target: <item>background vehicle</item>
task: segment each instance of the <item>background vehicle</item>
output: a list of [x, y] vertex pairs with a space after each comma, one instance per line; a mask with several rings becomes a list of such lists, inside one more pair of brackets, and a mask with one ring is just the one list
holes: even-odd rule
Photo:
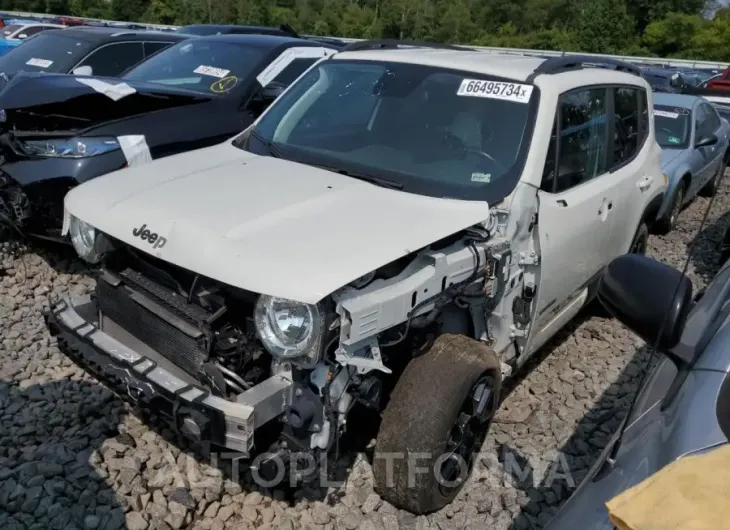
[[[5, 83], [19, 72], [72, 73], [76, 71], [88, 75], [117, 76], [159, 51], [190, 36], [165, 32], [116, 30], [111, 28], [85, 27], [45, 31], [20, 46], [15, 48], [0, 58], [0, 78], [4, 73]], [[0, 95], [0, 109], [3, 104]]]
[[223, 34], [259, 34], [298, 37], [295, 31], [289, 26], [284, 25], [277, 27], [224, 24], [192, 24], [180, 28], [174, 32], [177, 33], [201, 36], [207, 36]]
[[61, 229], [63, 196], [72, 186], [125, 166], [219, 143], [245, 129], [293, 80], [318, 59], [336, 51], [335, 47], [297, 38], [250, 34], [194, 37], [162, 51], [124, 74], [121, 79], [132, 93], [116, 99], [105, 94], [104, 90], [113, 95], [117, 81], [75, 76], [38, 74], [17, 76], [0, 95], [0, 102], [6, 113], [5, 132], [0, 146], [4, 160], [0, 168], [6, 178], [0, 194], [18, 215], [5, 211], [0, 214], [29, 233], [43, 237], [58, 238]]
[[[654, 219], [665, 189], [649, 110], [653, 98], [648, 85], [630, 64], [587, 57], [515, 59], [452, 46], [375, 41], [354, 44], [309, 68], [255, 123], [234, 140], [121, 171], [80, 185], [66, 195], [64, 226], [80, 256], [104, 266], [95, 297], [63, 301], [48, 314], [48, 324], [70, 356], [90, 362], [104, 381], [123, 373], [120, 384], [145, 405], [161, 397], [173, 421], [187, 433], [251, 456], [254, 448], [287, 461], [294, 451], [306, 451], [317, 462], [336, 446], [354, 401], [384, 412], [376, 444], [374, 474], [378, 493], [394, 505], [420, 514], [443, 507], [458, 494], [498, 404], [502, 379], [520, 368], [591, 299], [601, 270], [615, 255], [646, 250], [647, 223]], [[82, 347], [76, 332], [87, 318], [103, 320], [103, 332], [94, 328]], [[427, 453], [421, 464], [430, 471], [409, 480], [411, 456]], [[182, 335], [222, 337], [204, 351]], [[147, 379], [147, 351], [159, 352], [159, 372]], [[198, 316], [185, 333], [177, 324], [178, 313]], [[383, 454], [409, 454], [389, 468]], [[170, 311], [154, 313], [135, 293]], [[200, 403], [199, 413], [186, 417], [190, 398]], [[121, 357], [135, 367], [117, 371]], [[334, 239], [358, 243], [331, 248]]]
[[699, 194], [711, 196], [716, 193], [719, 180], [724, 173], [728, 161], [730, 128], [727, 120], [721, 117], [710, 102], [701, 97], [681, 94], [657, 93], [654, 99], [654, 116], [657, 141], [662, 148], [661, 160], [662, 170], [668, 178], [668, 188], [656, 224], [656, 231], [666, 233], [674, 228], [681, 208]]
[[59, 24], [41, 23], [33, 21], [11, 20], [9, 24], [4, 27], [0, 33], [0, 55], [3, 55], [13, 48], [17, 46], [32, 36], [46, 30], [64, 28], [64, 26]]
[[649, 67], [642, 69], [642, 75], [647, 81], [655, 92], [680, 92], [685, 88], [686, 84], [682, 73], [674, 69], [666, 69]]
[[345, 47], [345, 42], [335, 38], [298, 35], [296, 31], [290, 26], [285, 24], [278, 27], [279, 28], [260, 26], [234, 25], [204, 24], [193, 24], [178, 29], [175, 33], [203, 36], [207, 35], [230, 34], [260, 34], [286, 36], [299, 38], [303, 38], [339, 47]]
[[578, 529], [607, 530], [614, 528], [604, 504], [620, 493], [644, 480], [677, 459], [706, 451], [727, 443], [730, 436], [730, 289], [730, 262], [726, 262], [706, 289], [692, 298], [692, 282], [679, 271], [644, 256], [629, 255], [618, 258], [607, 267], [605, 275], [599, 286], [598, 297], [609, 312], [649, 344], [658, 342], [661, 358], [637, 396], [632, 410], [581, 485], [548, 526], [548, 530]]

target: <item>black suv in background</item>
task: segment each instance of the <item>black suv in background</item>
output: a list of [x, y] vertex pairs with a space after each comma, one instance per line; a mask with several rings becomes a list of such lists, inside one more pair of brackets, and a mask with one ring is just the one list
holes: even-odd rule
[[9, 79], [19, 72], [73, 73], [81, 67], [80, 73], [110, 77], [116, 77], [161, 50], [190, 37], [190, 35], [167, 32], [123, 30], [104, 27], [76, 27], [72, 28], [45, 31], [29, 39], [0, 58], [0, 71]]

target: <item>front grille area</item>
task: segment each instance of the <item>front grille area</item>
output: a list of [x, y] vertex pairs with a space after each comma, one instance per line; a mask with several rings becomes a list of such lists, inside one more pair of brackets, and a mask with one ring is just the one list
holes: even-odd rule
[[200, 368], [208, 359], [212, 333], [206, 321], [210, 316], [203, 308], [189, 304], [179, 295], [173, 293], [129, 268], [118, 274], [103, 272], [98, 280], [96, 290], [97, 303], [101, 312], [135, 337], [192, 375], [197, 375]]

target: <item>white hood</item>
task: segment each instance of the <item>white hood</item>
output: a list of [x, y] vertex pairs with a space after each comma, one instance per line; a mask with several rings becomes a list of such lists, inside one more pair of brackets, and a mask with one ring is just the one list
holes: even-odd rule
[[[377, 186], [325, 170], [280, 159], [255, 155], [226, 143], [162, 159], [99, 177], [72, 190], [65, 198], [66, 212], [134, 247], [176, 265], [241, 289], [314, 304], [339, 288], [377, 268], [489, 217], [487, 203], [425, 197]], [[143, 225], [168, 241], [159, 248], [133, 235], [133, 231]]]

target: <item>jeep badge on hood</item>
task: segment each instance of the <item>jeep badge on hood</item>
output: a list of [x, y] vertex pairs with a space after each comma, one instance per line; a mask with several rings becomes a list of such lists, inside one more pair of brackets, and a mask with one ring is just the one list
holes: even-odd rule
[[154, 249], [161, 248], [166, 244], [167, 240], [166, 238], [159, 236], [159, 234], [152, 232], [147, 228], [146, 223], [143, 223], [141, 227], [132, 230], [133, 235], [152, 244]]

